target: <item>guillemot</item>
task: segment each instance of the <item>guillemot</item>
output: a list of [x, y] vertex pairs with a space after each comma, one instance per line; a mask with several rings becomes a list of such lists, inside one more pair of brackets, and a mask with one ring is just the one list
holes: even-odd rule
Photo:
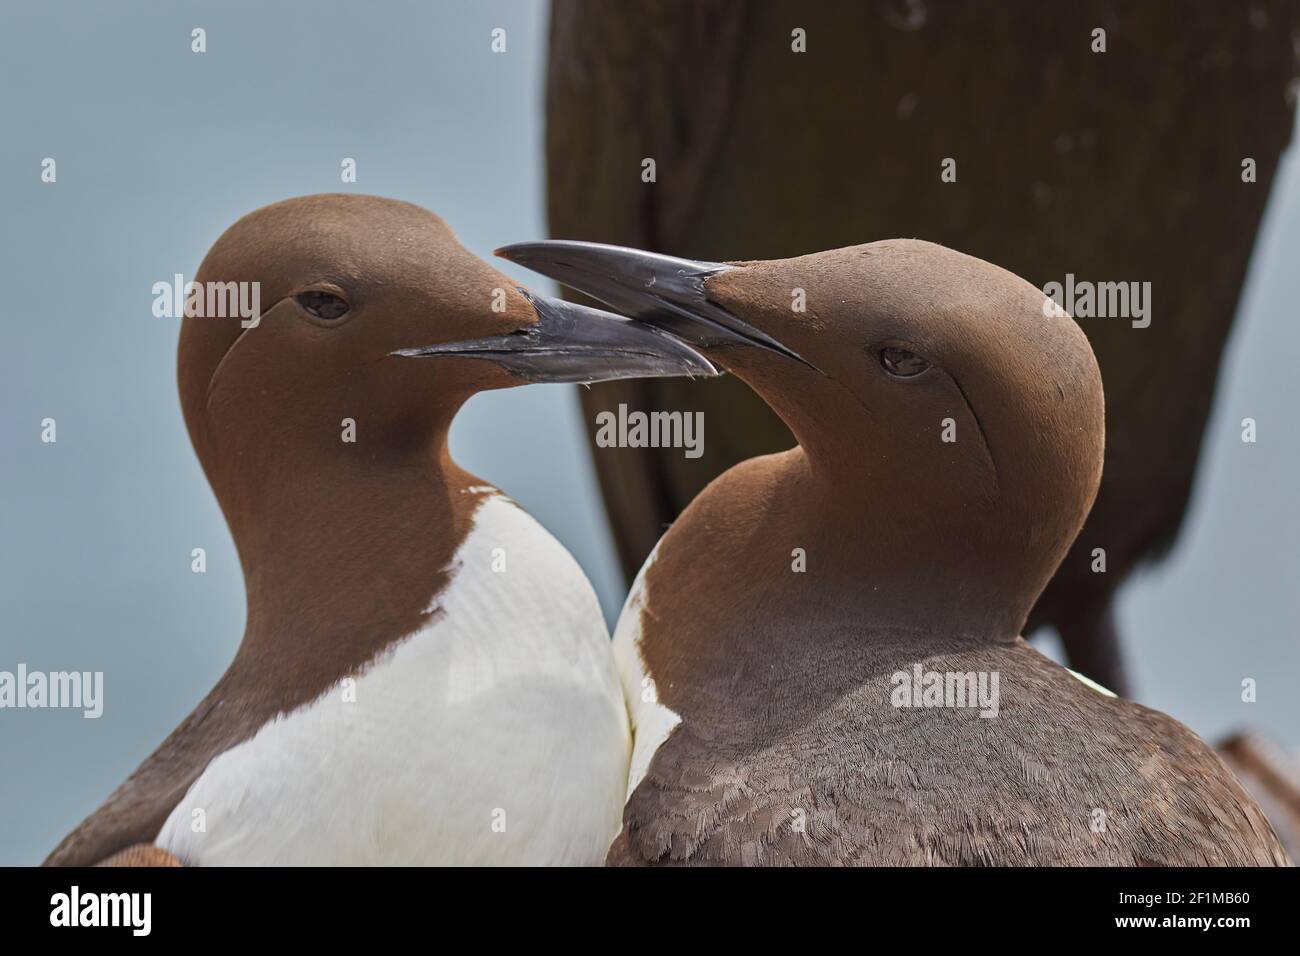
[[629, 375], [715, 374], [707, 360], [666, 334], [616, 316], [528, 293], [463, 248], [442, 220], [416, 205], [363, 195], [319, 195], [278, 202], [245, 216], [218, 238], [195, 277], [200, 284], [256, 282], [267, 308], [255, 323], [187, 316], [177, 349], [179, 390], [190, 437], [235, 538], [247, 587], [247, 626], [236, 657], [208, 696], [112, 795], [52, 852], [47, 865], [179, 861], [186, 864], [587, 864], [600, 862], [619, 827], [630, 745], [626, 714], [603, 620], [590, 584], [569, 553], [521, 508], [451, 460], [447, 432], [461, 403], [479, 391], [534, 382], [588, 382]]
[[582, 242], [526, 242], [497, 252], [649, 323], [673, 330], [753, 388], [792, 429], [797, 447], [737, 464], [708, 486], [661, 538], [633, 588], [615, 634], [616, 655], [632, 714], [635, 746], [623, 829], [608, 855], [612, 864], [1286, 864], [1286, 857], [1259, 809], [1209, 747], [1176, 720], [1088, 685], [1027, 645], [1020, 635], [1028, 614], [1083, 524], [1098, 489], [1104, 444], [1103, 385], [1087, 339], [1069, 316], [1044, 318], [1044, 292], [993, 264], [929, 243], [896, 239], [773, 262], [701, 262]]

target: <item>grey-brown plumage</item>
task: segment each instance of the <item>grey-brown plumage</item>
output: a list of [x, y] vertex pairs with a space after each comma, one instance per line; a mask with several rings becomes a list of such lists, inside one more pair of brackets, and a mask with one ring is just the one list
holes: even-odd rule
[[[1099, 498], [1088, 523], [1029, 622], [1058, 628], [1073, 665], [1122, 693], [1126, 686], [1111, 618], [1111, 598], [1132, 568], [1171, 546], [1186, 507], [1223, 349], [1278, 160], [1292, 133], [1294, 1], [1199, 7], [1177, 2], [1122, 3], [840, 2], [817, 3], [555, 0], [551, 35], [547, 136], [550, 228], [554, 237], [600, 241], [710, 260], [777, 258], [898, 235], [932, 240], [998, 263], [1039, 286], [1066, 279], [1152, 282], [1153, 315], [1149, 328], [1135, 329], [1124, 318], [1081, 319], [1107, 383], [1108, 455]], [[687, 459], [674, 449], [595, 450], [602, 489], [625, 571], [633, 573], [670, 522], [708, 482], [737, 461], [791, 446], [788, 430], [742, 384], [726, 378], [713, 382], [623, 382], [595, 387], [581, 397], [588, 417], [625, 401], [632, 409], [704, 411], [710, 429], [702, 458]], [[806, 30], [807, 53], [791, 52], [794, 28]], [[956, 159], [956, 183], [939, 178], [944, 158]], [[656, 160], [656, 182], [641, 182], [643, 159]], [[1094, 548], [1106, 549], [1107, 572], [1093, 573]], [[1246, 157], [1255, 161], [1257, 181], [1241, 181]], [[1097, 28], [1106, 30], [1106, 52], [1092, 52]]]
[[[674, 864], [775, 865], [1285, 865], [1286, 859], [1262, 813], [1207, 745], [1177, 721], [1129, 701], [1101, 696], [1022, 642], [990, 648], [906, 634], [894, 643], [846, 627], [829, 641], [820, 641], [815, 676], [770, 684], [764, 709], [781, 717], [739, 723], [719, 707], [701, 710], [660, 749], [624, 811], [624, 828], [607, 858], [612, 865]], [[1000, 715], [986, 720], [974, 709], [903, 709], [890, 706], [891, 673], [909, 672], [918, 660], [930, 671], [1000, 672]], [[810, 667], [808, 647], [785, 641], [763, 663], [788, 675]]]

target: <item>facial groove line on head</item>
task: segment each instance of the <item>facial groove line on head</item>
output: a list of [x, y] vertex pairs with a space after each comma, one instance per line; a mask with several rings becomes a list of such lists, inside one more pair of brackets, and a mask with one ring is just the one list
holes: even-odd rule
[[256, 324], [243, 328], [241, 332], [224, 352], [212, 372], [204, 392], [204, 405], [205, 411], [210, 411], [210, 405], [215, 384], [229, 357], [246, 338], [261, 325], [261, 321], [282, 302], [286, 300], [288, 295], [274, 301], [266, 308], [260, 310]]
[[962, 385], [955, 375], [948, 374], [957, 388], [975, 423], [993, 473], [995, 495], [1000, 495], [1000, 478], [995, 457], [979, 416]]

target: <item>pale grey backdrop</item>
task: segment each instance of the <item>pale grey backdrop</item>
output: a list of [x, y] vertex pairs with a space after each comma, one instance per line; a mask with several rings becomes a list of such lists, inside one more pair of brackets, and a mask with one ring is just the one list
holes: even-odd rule
[[[212, 240], [241, 213], [283, 197], [344, 188], [411, 200], [442, 214], [480, 256], [503, 242], [544, 235], [541, 135], [546, 10], [540, 1], [433, 3], [40, 3], [0, 11], [0, 254], [4, 284], [0, 373], [0, 670], [104, 670], [107, 684], [104, 717], [91, 721], [74, 712], [0, 710], [0, 863], [34, 863], [140, 761], [210, 688], [234, 652], [243, 624], [242, 585], [230, 537], [189, 446], [174, 392], [175, 322], [151, 316], [151, 283], [194, 270]], [[1264, 228], [1214, 416], [1188, 530], [1167, 565], [1136, 580], [1123, 597], [1121, 615], [1142, 698], [1211, 737], [1248, 722], [1293, 745], [1300, 741], [1298, 598], [1300, 438], [1297, 410], [1300, 338], [1292, 286], [1300, 243], [1300, 171], [1290, 154]], [[477, 397], [458, 418], [451, 441], [461, 463], [511, 493], [574, 551], [612, 614], [623, 600], [573, 393], [561, 387], [531, 387]], [[1259, 443], [1242, 445], [1238, 425], [1245, 415], [1259, 420]], [[58, 420], [58, 444], [41, 444], [38, 423], [47, 416]], [[359, 161], [355, 187], [338, 181], [343, 156]], [[1242, 677], [1259, 680], [1259, 702], [1240, 702]], [[208, 550], [208, 574], [190, 573], [190, 550]], [[490, 30], [506, 28], [508, 53], [490, 53]], [[190, 29], [208, 31], [208, 53], [190, 52]], [[40, 162], [56, 158], [58, 183], [40, 183]]]

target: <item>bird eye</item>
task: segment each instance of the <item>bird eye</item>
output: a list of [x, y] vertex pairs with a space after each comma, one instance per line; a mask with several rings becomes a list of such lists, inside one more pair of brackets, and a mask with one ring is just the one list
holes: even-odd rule
[[340, 297], [332, 293], [321, 291], [309, 291], [297, 295], [296, 299], [300, 306], [315, 317], [325, 320], [335, 320], [346, 314], [349, 310], [348, 303]]
[[922, 357], [910, 351], [894, 347], [883, 348], [880, 354], [880, 361], [884, 368], [891, 374], [898, 377], [909, 377], [917, 375], [929, 368], [929, 363]]

